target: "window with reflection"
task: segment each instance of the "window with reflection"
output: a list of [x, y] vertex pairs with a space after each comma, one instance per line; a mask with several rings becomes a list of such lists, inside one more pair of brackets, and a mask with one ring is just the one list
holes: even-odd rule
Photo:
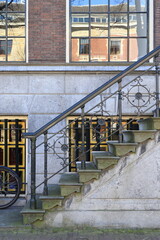
[[0, 0], [0, 61], [3, 62], [14, 62], [21, 61], [21, 62], [25, 61], [25, 13], [26, 9], [25, 4], [25, 0]]
[[[149, 5], [149, 0], [70, 0], [71, 34], [71, 61], [78, 62], [101, 62], [105, 61], [110, 62], [126, 62], [135, 61], [148, 53], [148, 41], [149, 15], [148, 11]], [[85, 53], [81, 52], [85, 51]]]

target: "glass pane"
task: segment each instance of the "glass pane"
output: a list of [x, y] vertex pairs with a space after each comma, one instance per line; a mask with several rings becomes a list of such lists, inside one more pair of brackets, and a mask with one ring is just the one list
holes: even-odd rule
[[[19, 149], [13, 148], [9, 148], [9, 165], [16, 165], [17, 163], [17, 159], [18, 161], [19, 166], [20, 165], [22, 165], [22, 148], [17, 148]], [[18, 159], [16, 157], [18, 154]]]
[[89, 15], [87, 14], [73, 14], [72, 17], [72, 37], [88, 37], [89, 35]]
[[23, 38], [11, 38], [13, 39], [9, 39], [10, 43], [8, 46], [8, 61], [25, 61], [25, 39]]
[[1, 165], [5, 164], [3, 162], [3, 150], [4, 149], [0, 148], [0, 165]]
[[91, 0], [91, 12], [108, 12], [108, 0]]
[[129, 0], [129, 10], [130, 12], [134, 11], [138, 12], [147, 11], [147, 0]]
[[130, 39], [129, 46], [130, 46], [129, 51], [129, 58], [130, 56], [129, 60], [132, 61], [136, 61], [142, 57], [146, 54], [147, 54], [147, 39], [143, 38], [145, 39], [141, 38], [137, 38], [139, 39]]
[[4, 0], [0, 0], [0, 9], [1, 13], [3, 11], [5, 11], [6, 7], [6, 1]]
[[0, 14], [0, 36], [6, 36], [6, 14]]
[[7, 52], [6, 47], [6, 39], [1, 38], [0, 41], [0, 61], [6, 61], [6, 50]]
[[71, 0], [71, 11], [74, 12], [88, 12], [89, 10], [89, 0]]
[[101, 14], [92, 14], [91, 17], [91, 36], [94, 37], [107, 37], [108, 35], [108, 15], [104, 14], [103, 15]]
[[73, 40], [72, 38], [72, 61], [80, 61], [84, 62], [89, 61], [89, 39], [85, 38], [87, 39], [74, 38]]
[[113, 12], [126, 12], [127, 10], [127, 0], [110, 0], [110, 11]]
[[136, 13], [138, 14], [130, 14], [129, 17], [129, 32], [130, 36], [143, 37], [147, 36], [147, 14], [142, 14]]
[[127, 44], [128, 40], [126, 39], [111, 39], [110, 42], [110, 61], [127, 61]]
[[7, 0], [7, 5], [8, 11], [23, 12], [25, 11], [25, 0], [12, 0], [14, 1], [10, 0]]
[[8, 14], [7, 20], [8, 28], [8, 36], [25, 36], [25, 14], [23, 13], [17, 13], [13, 14], [12, 13]]
[[127, 15], [125, 14], [111, 14], [110, 17], [110, 33], [111, 37], [127, 36]]
[[103, 61], [108, 61], [108, 40], [109, 39], [105, 38], [100, 39], [95, 38], [91, 39], [91, 60], [92, 62]]

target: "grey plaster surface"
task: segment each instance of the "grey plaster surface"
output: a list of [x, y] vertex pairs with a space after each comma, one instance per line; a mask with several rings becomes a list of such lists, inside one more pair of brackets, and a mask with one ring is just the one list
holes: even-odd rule
[[29, 240], [27, 239], [34, 240], [159, 240], [160, 238], [160, 230], [145, 230], [141, 231], [137, 230], [131, 230], [126, 231], [120, 230], [119, 231], [115, 230], [108, 230], [100, 231], [97, 229], [82, 230], [70, 229], [61, 229], [57, 230], [51, 229], [50, 230], [46, 229], [46, 230], [42, 229], [38, 230], [34, 229], [23, 230], [23, 229], [17, 231], [12, 229], [13, 230], [7, 231], [0, 231], [0, 240]]
[[7, 209], [0, 210], [0, 240], [58, 240], [160, 240], [160, 229], [124, 229], [126, 230], [120, 229], [112, 229], [84, 228], [75, 228], [77, 227], [69, 228], [57, 228], [53, 227], [49, 228], [31, 228], [30, 226], [26, 226], [22, 224], [22, 217], [20, 213], [22, 207], [11, 207]]
[[5, 209], [0, 209], [0, 232], [3, 228], [10, 227], [21, 227], [23, 225], [22, 220], [22, 214], [21, 216], [20, 212], [22, 209], [22, 207], [13, 207], [12, 205], [12, 207]]

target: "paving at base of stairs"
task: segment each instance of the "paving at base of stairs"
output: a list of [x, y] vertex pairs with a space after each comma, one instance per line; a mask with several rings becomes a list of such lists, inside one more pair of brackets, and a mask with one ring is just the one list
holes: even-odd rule
[[27, 239], [34, 240], [136, 240], [160, 240], [160, 229], [99, 229], [90, 227], [78, 228], [60, 228], [36, 229], [26, 225], [27, 226], [23, 225], [22, 220], [22, 216], [20, 213], [23, 207], [11, 207], [7, 209], [0, 210], [0, 240], [29, 240]]

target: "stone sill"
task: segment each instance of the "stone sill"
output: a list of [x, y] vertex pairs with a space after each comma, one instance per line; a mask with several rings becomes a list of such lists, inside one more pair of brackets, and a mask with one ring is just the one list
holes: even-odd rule
[[[61, 64], [55, 65], [31, 65], [23, 64], [19, 65], [15, 64], [17, 65], [0, 65], [0, 71], [1, 73], [16, 72], [22, 72], [45, 73], [49, 72], [66, 73], [66, 72], [75, 73], [79, 72], [80, 73], [97, 73], [95, 72], [104, 73], [108, 73], [119, 72], [124, 70], [130, 65], [113, 65], [115, 66], [105, 65], [72, 65], [74, 64], [66, 65], [59, 65]], [[151, 64], [148, 64], [137, 68], [136, 72], [137, 71], [144, 71], [148, 69]], [[155, 70], [153, 69], [152, 69], [151, 72]]]

